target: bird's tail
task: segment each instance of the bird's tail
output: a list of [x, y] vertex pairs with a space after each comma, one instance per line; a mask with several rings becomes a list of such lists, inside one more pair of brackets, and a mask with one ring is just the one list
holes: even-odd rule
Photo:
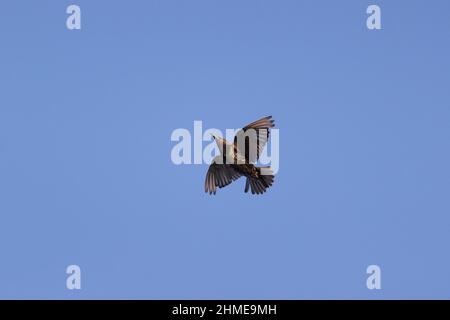
[[252, 194], [261, 194], [265, 192], [272, 185], [274, 181], [274, 177], [273, 172], [270, 168], [271, 167], [256, 167], [258, 173], [257, 177], [247, 177], [245, 188], [245, 190], [246, 194], [249, 190], [250, 187], [251, 189]]

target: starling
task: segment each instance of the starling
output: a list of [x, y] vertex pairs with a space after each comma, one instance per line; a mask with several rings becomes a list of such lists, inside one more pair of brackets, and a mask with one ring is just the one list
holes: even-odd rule
[[205, 182], [205, 192], [211, 194], [216, 194], [217, 187], [221, 188], [228, 185], [242, 176], [246, 177], [245, 191], [246, 193], [251, 189], [252, 194], [262, 194], [273, 184], [274, 176], [270, 167], [259, 167], [255, 165], [261, 154], [269, 138], [269, 129], [274, 127], [274, 121], [270, 115], [249, 124], [237, 132], [232, 143], [227, 142], [224, 138], [212, 135], [220, 149], [220, 154], [214, 158], [207, 172]]

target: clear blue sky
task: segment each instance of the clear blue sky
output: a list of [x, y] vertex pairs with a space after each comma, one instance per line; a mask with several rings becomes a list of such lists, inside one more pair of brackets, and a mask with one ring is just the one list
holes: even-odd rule
[[[132, 1], [21, 1], [2, 1], [0, 20], [0, 298], [369, 298], [450, 298], [450, 3], [446, 1], [262, 1], [258, 0]], [[273, 188], [263, 196], [245, 195], [243, 179], [210, 197], [202, 191], [207, 165], [174, 166], [170, 159], [170, 134], [176, 127], [192, 128], [194, 120], [203, 120], [205, 128], [235, 128], [272, 113], [280, 130], [280, 169]], [[374, 3], [382, 7], [382, 31], [369, 31], [366, 27], [366, 7]], [[66, 30], [66, 7], [74, 2], [82, 9], [82, 31]], [[67, 291], [65, 268], [72, 263], [82, 268], [82, 290]], [[366, 289], [366, 268], [375, 263], [382, 269], [382, 291]]]

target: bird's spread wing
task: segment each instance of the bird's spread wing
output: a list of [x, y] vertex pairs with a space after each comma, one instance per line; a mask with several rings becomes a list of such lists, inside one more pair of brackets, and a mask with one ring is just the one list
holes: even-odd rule
[[252, 163], [256, 162], [259, 158], [268, 140], [269, 136], [269, 130], [274, 127], [274, 121], [271, 116], [268, 116], [251, 123], [246, 126], [237, 132], [234, 141], [234, 145], [237, 152], [243, 156], [245, 155], [245, 161], [248, 163]]
[[214, 162], [209, 166], [206, 176], [205, 183], [205, 192], [211, 194], [215, 194], [217, 187], [221, 188], [229, 184], [240, 177], [242, 175], [227, 164], [218, 164]]

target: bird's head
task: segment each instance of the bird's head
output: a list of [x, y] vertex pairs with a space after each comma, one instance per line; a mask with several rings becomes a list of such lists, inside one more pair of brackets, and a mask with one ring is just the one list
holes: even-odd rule
[[226, 140], [219, 136], [217, 136], [213, 134], [211, 134], [211, 135], [216, 142], [219, 147], [222, 147], [225, 143], [226, 145]]

